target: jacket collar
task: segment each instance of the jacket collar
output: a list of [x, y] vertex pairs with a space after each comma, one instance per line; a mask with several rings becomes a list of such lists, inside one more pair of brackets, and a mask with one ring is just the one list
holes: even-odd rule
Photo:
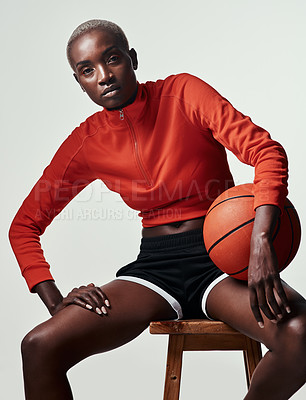
[[130, 120], [135, 121], [140, 120], [143, 116], [145, 112], [147, 105], [147, 100], [148, 94], [144, 85], [137, 82], [137, 93], [135, 99], [132, 103], [125, 107], [121, 109], [111, 110], [104, 109], [103, 112], [107, 120], [110, 125], [117, 125], [123, 122], [124, 119], [127, 118]]

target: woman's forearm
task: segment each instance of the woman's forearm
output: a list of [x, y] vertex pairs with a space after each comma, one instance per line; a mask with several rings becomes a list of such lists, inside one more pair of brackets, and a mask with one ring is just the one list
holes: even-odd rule
[[250, 254], [249, 277], [250, 279], [250, 273], [253, 275], [255, 271], [259, 272], [266, 263], [267, 259], [276, 272], [278, 269], [276, 257], [273, 254], [273, 245], [272, 240], [275, 227], [280, 214], [280, 210], [277, 206], [271, 205], [262, 205], [257, 208], [255, 218], [251, 239], [250, 248]]
[[49, 281], [45, 281], [41, 282], [34, 287], [33, 291], [37, 293], [48, 309], [51, 315], [54, 315], [57, 309], [58, 305], [62, 302], [63, 298], [63, 297], [56, 285], [54, 281], [48, 280]]
[[273, 246], [273, 233], [280, 214], [280, 210], [277, 206], [271, 205], [264, 205], [257, 208], [251, 240], [249, 265], [248, 272], [248, 283], [250, 291], [250, 305], [253, 313], [260, 327], [263, 328], [264, 324], [262, 313], [269, 319], [275, 323], [283, 318], [286, 314], [291, 312], [290, 306], [279, 275], [278, 261]]
[[272, 205], [262, 205], [257, 208], [255, 218], [253, 230], [252, 235], [252, 239], [255, 239], [255, 237], [260, 237], [270, 239], [273, 233], [274, 228], [280, 215], [280, 211], [279, 207]]

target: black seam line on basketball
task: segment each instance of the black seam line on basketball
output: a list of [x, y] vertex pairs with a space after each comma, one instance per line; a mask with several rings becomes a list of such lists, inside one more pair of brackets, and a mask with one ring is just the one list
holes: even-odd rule
[[217, 245], [223, 240], [227, 237], [229, 236], [236, 231], [245, 226], [251, 223], [256, 219], [254, 218], [251, 219], [238, 226], [230, 231], [220, 238], [209, 248], [208, 253], [209, 254], [213, 248]]
[[242, 269], [237, 272], [228, 274], [230, 276], [236, 275], [245, 271], [248, 269], [248, 266]]
[[283, 267], [281, 268], [284, 269], [286, 267], [287, 263], [290, 258], [293, 248], [294, 238], [294, 232], [292, 223], [289, 212], [288, 213], [287, 208], [285, 208], [285, 212], [287, 213], [289, 219], [291, 230], [292, 235], [291, 236], [292, 238], [290, 250], [287, 258], [285, 262]]
[[223, 200], [210, 209], [208, 213], [205, 215], [207, 215], [215, 208], [219, 205], [227, 201], [238, 198], [250, 197], [254, 197], [254, 195], [239, 195], [241, 196], [236, 196], [228, 198], [224, 200]]

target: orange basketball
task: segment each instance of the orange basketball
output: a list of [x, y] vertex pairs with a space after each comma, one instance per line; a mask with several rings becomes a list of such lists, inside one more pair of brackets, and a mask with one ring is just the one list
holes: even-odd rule
[[[248, 280], [248, 266], [250, 251], [250, 240], [255, 216], [254, 203], [253, 184], [242, 184], [244, 185], [235, 186], [224, 192], [213, 202], [208, 211], [205, 220], [203, 230], [205, 246], [211, 259], [222, 271], [235, 278], [242, 280]], [[284, 211], [277, 223], [273, 235], [273, 243], [277, 257], [280, 271], [287, 267], [296, 254], [300, 243], [301, 235], [301, 228], [298, 215], [292, 203], [286, 199]]]

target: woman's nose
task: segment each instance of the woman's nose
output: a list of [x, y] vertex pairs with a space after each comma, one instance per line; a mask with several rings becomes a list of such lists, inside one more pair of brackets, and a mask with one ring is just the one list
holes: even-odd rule
[[99, 85], [103, 85], [108, 84], [111, 79], [113, 75], [109, 69], [105, 66], [100, 66], [98, 69], [98, 83]]

